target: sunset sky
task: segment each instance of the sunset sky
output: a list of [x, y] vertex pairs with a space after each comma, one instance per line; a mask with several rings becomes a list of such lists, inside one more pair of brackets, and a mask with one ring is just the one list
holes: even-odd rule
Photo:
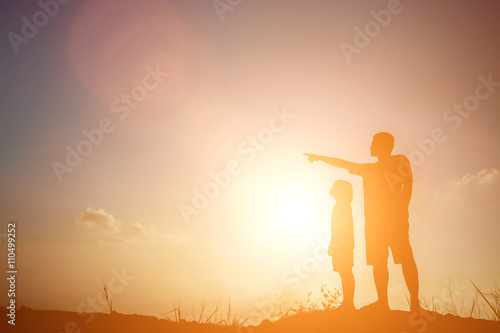
[[[113, 307], [119, 312], [157, 315], [172, 309], [173, 301], [198, 311], [203, 299], [212, 307], [219, 301], [249, 315], [276, 298], [290, 303], [307, 298], [307, 291], [318, 293], [322, 283], [333, 289], [342, 286], [324, 250], [329, 241], [332, 200], [328, 191], [336, 178], [352, 182], [354, 189], [356, 307], [360, 307], [377, 299], [370, 267], [365, 264], [363, 201], [361, 178], [321, 163], [310, 164], [302, 152], [317, 153], [358, 162], [374, 162], [369, 149], [373, 134], [384, 130], [395, 135], [395, 153], [407, 155], [413, 167], [414, 185], [410, 211], [410, 238], [420, 274], [421, 298], [447, 300], [447, 283], [453, 284], [455, 297], [468, 299], [474, 291], [467, 278], [487, 290], [500, 283], [500, 38], [499, 3], [495, 1], [386, 1], [294, 0], [272, 1], [91, 0], [60, 3], [44, 0], [47, 15], [36, 1], [11, 1], [0, 4], [1, 37], [0, 54], [0, 223], [2, 271], [6, 258], [7, 221], [17, 221], [18, 304], [38, 309], [92, 311], [87, 299], [96, 297], [104, 281], [114, 284]], [[408, 309], [400, 266], [390, 262], [389, 298], [392, 309]], [[1, 279], [2, 305], [7, 304], [6, 281]]]

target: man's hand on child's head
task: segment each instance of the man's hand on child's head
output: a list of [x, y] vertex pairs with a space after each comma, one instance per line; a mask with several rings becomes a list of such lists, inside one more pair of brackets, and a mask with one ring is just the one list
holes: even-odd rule
[[308, 159], [311, 163], [319, 160], [320, 159], [320, 155], [305, 153], [302, 155], [308, 156]]

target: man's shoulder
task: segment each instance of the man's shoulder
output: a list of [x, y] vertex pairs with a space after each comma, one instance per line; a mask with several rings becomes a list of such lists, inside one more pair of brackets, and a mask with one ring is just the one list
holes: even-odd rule
[[411, 165], [408, 159], [405, 155], [399, 154], [397, 155], [392, 155], [392, 163], [391, 169], [393, 169], [400, 176], [406, 179], [412, 180], [412, 172]]
[[409, 162], [408, 158], [404, 155], [402, 154], [398, 154], [396, 155], [391, 155], [392, 158], [395, 159], [402, 161]]
[[408, 159], [405, 155], [401, 154], [396, 154], [398, 155], [391, 155], [391, 156], [390, 160], [391, 164], [399, 165], [410, 166], [410, 163]]

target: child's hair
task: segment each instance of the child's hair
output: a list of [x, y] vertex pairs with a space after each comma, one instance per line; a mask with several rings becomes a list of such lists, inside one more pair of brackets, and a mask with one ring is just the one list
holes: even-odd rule
[[343, 180], [336, 180], [333, 185], [332, 188], [332, 194], [334, 198], [338, 201], [340, 200], [342, 201], [351, 203], [353, 198], [353, 189], [351, 183], [348, 182]]

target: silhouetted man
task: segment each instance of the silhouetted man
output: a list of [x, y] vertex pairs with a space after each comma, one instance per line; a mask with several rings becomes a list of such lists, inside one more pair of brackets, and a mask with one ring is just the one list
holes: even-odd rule
[[408, 209], [412, 191], [412, 175], [410, 163], [404, 155], [391, 155], [394, 145], [394, 139], [391, 134], [382, 132], [375, 135], [370, 148], [372, 156], [379, 158], [377, 163], [355, 163], [336, 158], [310, 154], [305, 154], [311, 162], [322, 161], [333, 166], [346, 169], [352, 174], [360, 175], [363, 179], [365, 228], [366, 254], [367, 264], [373, 266], [373, 274], [378, 296], [378, 301], [368, 306], [380, 309], [389, 309], [387, 293], [388, 283], [388, 271], [387, 264], [389, 246], [395, 263], [401, 263], [404, 277], [409, 291], [412, 311], [419, 309], [419, 291], [418, 272], [409, 240], [409, 234]]

